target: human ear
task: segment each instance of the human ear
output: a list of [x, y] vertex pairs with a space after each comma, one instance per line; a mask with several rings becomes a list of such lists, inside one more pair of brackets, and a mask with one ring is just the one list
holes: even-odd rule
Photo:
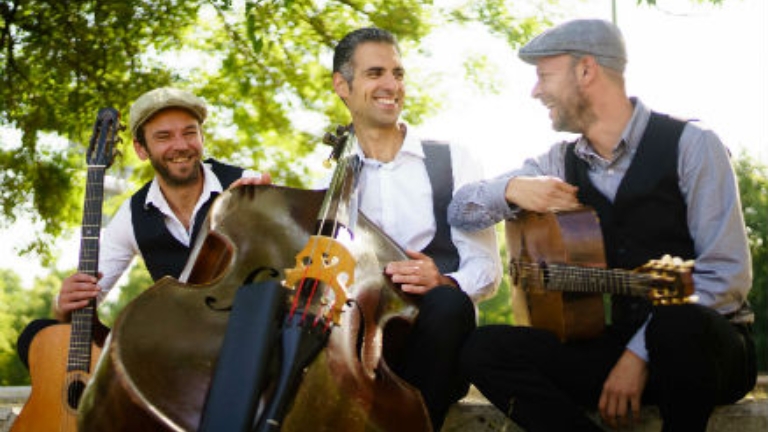
[[333, 83], [334, 89], [336, 93], [341, 99], [345, 100], [348, 98], [350, 89], [349, 88], [349, 84], [339, 71], [333, 74]]
[[149, 156], [146, 148], [136, 139], [134, 139], [133, 142], [134, 149], [139, 159], [143, 161], [148, 159]]

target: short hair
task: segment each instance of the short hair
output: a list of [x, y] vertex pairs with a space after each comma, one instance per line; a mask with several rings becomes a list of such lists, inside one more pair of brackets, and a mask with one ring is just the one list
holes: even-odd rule
[[400, 53], [400, 48], [394, 35], [387, 31], [379, 28], [371, 27], [358, 29], [349, 33], [337, 44], [334, 52], [333, 63], [333, 73], [339, 72], [347, 82], [351, 82], [353, 78], [352, 58], [358, 45], [368, 42], [375, 42], [391, 44], [395, 47], [398, 53]]

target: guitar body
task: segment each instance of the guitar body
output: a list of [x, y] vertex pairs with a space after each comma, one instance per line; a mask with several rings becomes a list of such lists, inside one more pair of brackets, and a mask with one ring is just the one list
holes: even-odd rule
[[[48, 431], [77, 432], [77, 407], [80, 397], [90, 377], [90, 372], [78, 370], [68, 371], [67, 362], [71, 332], [71, 325], [62, 323], [46, 327], [37, 334], [31, 344], [29, 354], [29, 363], [32, 386], [30, 396], [10, 430], [14, 432], [31, 432]], [[91, 347], [90, 370], [93, 370], [103, 347], [108, 331], [106, 327], [99, 323], [94, 328], [94, 339]]]
[[[523, 310], [528, 312], [529, 324], [534, 327], [549, 330], [563, 340], [589, 339], [600, 334], [605, 328], [605, 316], [602, 293], [591, 293], [548, 291], [544, 289], [545, 281], [534, 273], [526, 271], [526, 264], [541, 264], [558, 263], [601, 268], [605, 268], [605, 256], [601, 230], [595, 213], [590, 209], [583, 209], [553, 213], [541, 213], [525, 212], [516, 219], [507, 221], [505, 227], [507, 244], [510, 261], [510, 274], [513, 287], [522, 290], [528, 307]], [[519, 305], [513, 303], [513, 309], [520, 309]]]

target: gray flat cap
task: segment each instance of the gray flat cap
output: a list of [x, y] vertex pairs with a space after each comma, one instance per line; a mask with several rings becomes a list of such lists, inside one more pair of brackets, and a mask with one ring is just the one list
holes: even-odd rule
[[524, 61], [534, 65], [539, 58], [564, 54], [589, 55], [594, 56], [598, 63], [606, 67], [623, 72], [627, 61], [627, 55], [623, 37], [619, 28], [610, 22], [597, 19], [579, 19], [566, 22], [547, 30], [530, 41], [519, 50], [519, 57]]
[[186, 109], [198, 119], [202, 125], [207, 116], [207, 108], [205, 102], [191, 93], [179, 89], [167, 87], [152, 90], [144, 94], [137, 99], [131, 107], [130, 112], [130, 127], [132, 135], [135, 137], [138, 129], [141, 126], [156, 113], [164, 109], [174, 107]]

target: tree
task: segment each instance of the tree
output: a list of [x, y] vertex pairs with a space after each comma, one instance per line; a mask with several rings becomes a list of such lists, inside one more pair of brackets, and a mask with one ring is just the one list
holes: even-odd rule
[[[113, 106], [125, 114], [132, 101], [147, 89], [164, 85], [185, 86], [206, 99], [212, 107], [212, 129], [206, 131], [208, 153], [243, 165], [268, 169], [280, 183], [298, 187], [307, 182], [305, 157], [314, 150], [323, 130], [348, 121], [344, 108], [330, 90], [329, 56], [338, 38], [353, 28], [373, 25], [383, 27], [398, 35], [405, 50], [416, 50], [416, 43], [440, 23], [480, 22], [515, 45], [539, 29], [540, 17], [514, 17], [503, 0], [479, 0], [448, 9], [425, 2], [402, 0], [359, 1], [355, 0], [244, 0], [236, 3], [229, 0], [85, 0], [74, 2], [52, 2], [45, 0], [1, 0], [0, 5], [0, 127], [18, 132], [19, 142], [0, 142], [0, 224], [10, 225], [22, 217], [36, 222], [41, 232], [26, 249], [50, 259], [48, 245], [65, 230], [78, 222], [82, 184], [83, 155], [95, 114], [102, 106]], [[111, 173], [143, 182], [150, 176], [149, 168], [138, 168], [128, 145]], [[414, 124], [437, 107], [424, 93], [412, 92], [405, 117]]]
[[753, 284], [749, 299], [756, 316], [754, 330], [758, 359], [758, 366], [760, 370], [768, 370], [766, 335], [768, 334], [768, 304], [766, 297], [768, 290], [768, 269], [766, 265], [768, 258], [768, 167], [759, 163], [745, 154], [741, 154], [735, 161], [735, 169], [738, 179], [740, 193], [752, 258]]
[[62, 278], [60, 273], [53, 273], [45, 278], [37, 279], [34, 286], [30, 290], [22, 289], [20, 277], [11, 270], [0, 269], [0, 385], [20, 385], [29, 383], [29, 377], [28, 372], [19, 359], [16, 350], [16, 342], [20, 333], [27, 324], [34, 319], [44, 317], [52, 317], [51, 309], [54, 295], [60, 285]]

